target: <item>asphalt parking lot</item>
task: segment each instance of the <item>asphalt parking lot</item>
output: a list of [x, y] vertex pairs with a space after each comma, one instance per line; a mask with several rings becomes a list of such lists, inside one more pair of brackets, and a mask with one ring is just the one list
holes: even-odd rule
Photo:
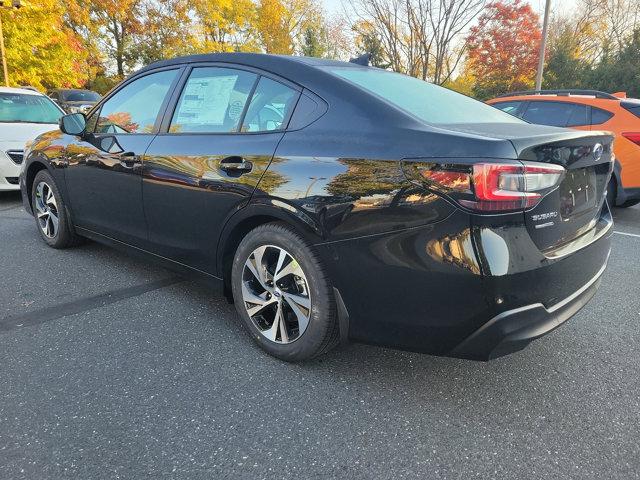
[[32, 218], [25, 213], [16, 194], [0, 195], [0, 479], [215, 478], [481, 479], [498, 478], [521, 479], [640, 479], [640, 207], [617, 211], [612, 257], [601, 288], [592, 302], [567, 324], [519, 353], [488, 363], [439, 358], [361, 345], [345, 346], [309, 364], [286, 364], [265, 355], [246, 337], [231, 305], [202, 286], [94, 243], [66, 251], [51, 250], [39, 239]]

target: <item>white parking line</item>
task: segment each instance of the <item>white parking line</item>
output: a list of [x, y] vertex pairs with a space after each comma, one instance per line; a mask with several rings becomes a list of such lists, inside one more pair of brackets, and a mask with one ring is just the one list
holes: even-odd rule
[[621, 235], [633, 237], [640, 238], [640, 234], [627, 233], [627, 232], [614, 231], [614, 233]]

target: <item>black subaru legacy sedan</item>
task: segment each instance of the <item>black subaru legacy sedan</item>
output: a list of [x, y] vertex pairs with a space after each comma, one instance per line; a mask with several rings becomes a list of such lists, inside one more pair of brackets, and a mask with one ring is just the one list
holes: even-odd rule
[[250, 335], [265, 351], [291, 362], [315, 357], [347, 339], [434, 354], [485, 360], [513, 352], [562, 324], [588, 302], [598, 287], [609, 256], [612, 219], [604, 197], [612, 168], [612, 136], [605, 132], [581, 132], [529, 124], [465, 96], [407, 76], [361, 65], [309, 58], [234, 53], [190, 56], [155, 63], [130, 76], [87, 113], [63, 116], [59, 130], [38, 136], [26, 153], [20, 180], [25, 207], [34, 214], [38, 234], [53, 248], [69, 248], [85, 237], [154, 259], [181, 272], [211, 280], [233, 302]]

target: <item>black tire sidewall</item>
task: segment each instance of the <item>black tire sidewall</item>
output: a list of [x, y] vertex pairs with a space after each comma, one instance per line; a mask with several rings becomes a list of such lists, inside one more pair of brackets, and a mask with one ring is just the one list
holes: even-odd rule
[[[298, 361], [308, 359], [322, 353], [336, 321], [335, 300], [324, 269], [312, 246], [289, 228], [281, 224], [267, 224], [252, 230], [242, 241], [238, 247], [233, 261], [231, 282], [236, 309], [254, 340], [265, 350], [272, 355], [287, 361]], [[265, 245], [272, 245], [283, 248], [297, 260], [306, 276], [311, 298], [311, 312], [308, 327], [300, 337], [290, 344], [279, 344], [271, 341], [262, 335], [246, 311], [241, 292], [243, 268], [248, 257], [257, 248]]]

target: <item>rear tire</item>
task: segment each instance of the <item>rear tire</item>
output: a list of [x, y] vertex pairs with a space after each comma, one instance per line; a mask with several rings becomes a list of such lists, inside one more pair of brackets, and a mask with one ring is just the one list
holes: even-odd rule
[[52, 248], [61, 249], [68, 248], [81, 243], [81, 239], [75, 232], [71, 223], [68, 211], [53, 177], [45, 170], [41, 170], [36, 175], [33, 183], [31, 195], [33, 210], [37, 228], [41, 238]]
[[231, 279], [234, 302], [237, 311], [256, 343], [268, 353], [285, 361], [300, 361], [309, 359], [325, 353], [338, 343], [339, 335], [335, 299], [326, 272], [312, 245], [285, 224], [279, 223], [270, 223], [258, 227], [248, 233], [237, 248], [233, 262]]

